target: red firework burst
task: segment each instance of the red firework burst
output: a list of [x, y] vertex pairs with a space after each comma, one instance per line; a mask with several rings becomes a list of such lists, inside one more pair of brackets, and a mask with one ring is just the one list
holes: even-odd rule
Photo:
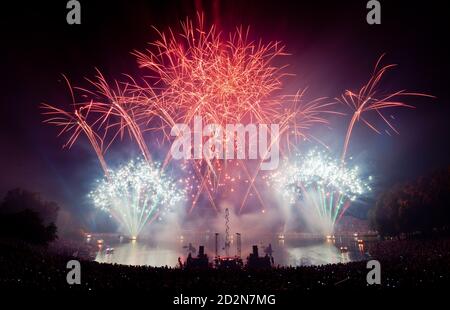
[[[322, 98], [308, 102], [301, 100], [304, 90], [290, 96], [282, 93], [283, 79], [290, 75], [284, 65], [276, 66], [273, 61], [286, 55], [284, 46], [279, 42], [266, 43], [250, 40], [249, 30], [241, 27], [225, 36], [213, 26], [206, 30], [203, 17], [198, 15], [197, 25], [189, 20], [181, 23], [182, 30], [179, 34], [169, 29], [168, 34], [158, 31], [160, 38], [144, 52], [134, 51], [140, 67], [150, 70], [146, 77], [139, 79], [128, 76], [127, 82], [108, 83], [99, 71], [96, 80], [88, 80], [92, 89], [76, 88], [81, 94], [81, 100], [74, 102], [75, 114], [47, 105], [42, 106], [50, 117], [46, 122], [63, 127], [61, 132], [72, 131], [68, 144], [72, 145], [83, 131], [90, 140], [107, 174], [107, 169], [104, 156], [111, 143], [128, 131], [147, 161], [153, 160], [143, 134], [146, 130], [162, 134], [164, 140], [171, 140], [169, 132], [174, 124], [180, 123], [189, 124], [197, 114], [208, 123], [221, 125], [242, 123], [279, 124], [281, 135], [277, 138], [286, 142], [285, 152], [289, 152], [291, 144], [298, 144], [299, 139], [313, 138], [308, 132], [314, 124], [327, 124], [326, 114], [336, 113], [332, 108], [333, 104]], [[253, 171], [244, 160], [204, 160], [191, 160], [191, 178], [198, 184], [189, 186], [194, 190], [191, 211], [196, 204], [201, 194], [205, 194], [213, 207], [217, 210], [217, 195], [223, 189], [234, 192], [233, 182], [241, 182], [247, 189], [240, 203], [240, 211], [244, 208], [249, 195], [253, 192], [263, 207], [264, 203], [255, 184], [262, 161], [253, 166]], [[169, 151], [163, 165], [170, 164], [171, 159]], [[81, 111], [87, 114], [81, 117]]]

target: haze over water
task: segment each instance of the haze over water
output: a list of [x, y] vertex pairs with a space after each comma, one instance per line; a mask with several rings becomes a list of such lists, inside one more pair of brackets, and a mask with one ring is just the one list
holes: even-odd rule
[[[319, 265], [334, 263], [343, 263], [365, 259], [370, 256], [365, 250], [365, 243], [357, 243], [357, 238], [345, 237], [338, 237], [334, 240], [312, 239], [280, 239], [276, 236], [271, 236], [257, 242], [252, 242], [242, 239], [241, 256], [245, 262], [252, 249], [252, 245], [258, 245], [260, 256], [264, 256], [270, 243], [275, 265], [286, 266]], [[192, 246], [192, 255], [196, 256], [199, 244], [204, 246], [211, 263], [215, 255], [215, 243], [213, 237], [204, 236], [198, 240], [179, 239], [172, 242], [154, 242], [147, 240], [121, 240], [117, 238], [105, 239], [103, 244], [97, 252], [95, 260], [99, 262], [132, 265], [166, 266], [177, 267], [179, 257], [184, 261], [189, 252], [189, 242]], [[229, 257], [237, 254], [236, 243], [233, 239], [229, 252]], [[219, 243], [219, 255], [225, 256], [224, 243], [221, 239]], [[113, 247], [113, 254], [105, 250]], [[347, 250], [340, 250], [344, 246]]]

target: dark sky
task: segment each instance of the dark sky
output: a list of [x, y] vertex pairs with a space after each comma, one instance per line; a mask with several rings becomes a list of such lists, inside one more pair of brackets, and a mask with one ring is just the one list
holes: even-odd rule
[[[366, 167], [377, 181], [376, 187], [383, 188], [395, 182], [401, 182], [450, 164], [450, 150], [448, 139], [450, 129], [449, 108], [449, 64], [448, 32], [450, 28], [449, 9], [442, 4], [433, 4], [429, 1], [413, 5], [411, 1], [382, 1], [382, 24], [369, 26], [366, 22], [366, 1], [283, 1], [104, 1], [82, 0], [82, 25], [66, 25], [66, 0], [56, 2], [32, 1], [3, 4], [0, 25], [2, 42], [0, 52], [1, 56], [0, 157], [1, 172], [0, 193], [18, 186], [41, 192], [49, 199], [57, 201], [69, 209], [85, 211], [90, 208], [84, 198], [93, 180], [101, 176], [100, 166], [86, 141], [82, 139], [70, 150], [61, 150], [64, 139], [56, 138], [57, 129], [41, 123], [43, 119], [38, 108], [40, 103], [45, 102], [67, 108], [70, 101], [69, 93], [61, 79], [61, 74], [67, 75], [73, 84], [85, 86], [84, 77], [92, 77], [98, 67], [108, 78], [119, 78], [121, 73], [141, 74], [130, 51], [144, 48], [157, 37], [151, 26], [164, 30], [169, 26], [176, 27], [185, 16], [194, 17], [197, 7], [203, 9], [209, 22], [214, 21], [227, 32], [237, 25], [251, 25], [251, 36], [265, 40], [281, 40], [291, 54], [286, 61], [291, 64], [289, 70], [297, 75], [285, 85], [288, 90], [309, 85], [311, 97], [327, 96], [334, 97], [346, 88], [354, 89], [360, 86], [369, 75], [378, 56], [386, 52], [386, 61], [400, 65], [386, 80], [386, 88], [415, 90], [435, 95], [437, 100], [412, 98], [408, 102], [418, 106], [415, 110], [392, 111], [400, 136], [377, 135], [363, 127], [358, 127], [351, 145], [350, 152], [366, 163]], [[336, 122], [334, 131], [326, 133], [324, 138], [332, 144], [336, 136], [343, 134], [345, 123], [341, 120]]]

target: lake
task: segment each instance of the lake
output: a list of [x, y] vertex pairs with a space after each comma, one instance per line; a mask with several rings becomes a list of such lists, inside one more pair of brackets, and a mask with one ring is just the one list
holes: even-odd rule
[[[266, 235], [257, 241], [241, 240], [241, 257], [245, 260], [250, 253], [253, 245], [258, 245], [260, 256], [272, 253], [275, 265], [289, 266], [318, 265], [333, 263], [344, 263], [352, 261], [363, 260], [369, 257], [366, 248], [367, 243], [372, 241], [356, 236], [340, 236], [324, 238], [320, 237], [286, 236]], [[215, 237], [207, 234], [193, 236], [180, 236], [174, 240], [154, 241], [150, 239], [138, 240], [130, 240], [122, 237], [114, 236], [101, 237], [102, 243], [98, 243], [99, 237], [94, 237], [88, 242], [97, 243], [98, 249], [95, 260], [99, 262], [133, 265], [168, 266], [177, 267], [179, 257], [184, 261], [190, 251], [195, 257], [199, 245], [204, 245], [211, 262], [215, 255]], [[230, 246], [228, 250], [228, 256], [239, 255], [236, 237], [230, 239]], [[218, 254], [222, 256], [226, 255], [223, 241], [219, 240]]]

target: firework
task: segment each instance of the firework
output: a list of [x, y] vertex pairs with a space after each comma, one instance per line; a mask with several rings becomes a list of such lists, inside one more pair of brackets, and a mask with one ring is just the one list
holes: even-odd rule
[[[102, 74], [98, 71], [97, 81], [88, 80], [94, 89], [90, 90], [77, 87], [73, 89], [67, 78], [64, 76], [71, 93], [73, 111], [68, 111], [43, 103], [41, 106], [43, 113], [47, 118], [43, 121], [61, 128], [58, 136], [68, 133], [69, 137], [63, 147], [71, 148], [83, 132], [87, 137], [93, 148], [100, 162], [105, 174], [108, 175], [108, 167], [106, 163], [105, 156], [106, 152], [117, 137], [123, 138], [125, 132], [128, 132], [131, 137], [136, 141], [141, 151], [142, 156], [149, 162], [151, 162], [151, 156], [143, 137], [142, 131], [139, 125], [140, 118], [136, 117], [137, 111], [141, 106], [136, 98], [135, 92], [132, 93], [128, 84], [121, 84], [116, 81], [114, 88], [110, 86]], [[74, 89], [82, 92], [82, 101], [76, 101], [75, 96]], [[149, 97], [146, 98], [150, 101], [155, 97]]]
[[[429, 96], [424, 94], [408, 92], [403, 90], [385, 94], [379, 90], [379, 83], [386, 72], [395, 65], [389, 65], [379, 68], [382, 57], [377, 62], [371, 78], [358, 92], [348, 91], [332, 102], [323, 97], [310, 101], [304, 100], [305, 89], [291, 95], [283, 92], [284, 79], [291, 75], [286, 69], [287, 65], [277, 65], [287, 53], [280, 42], [263, 42], [250, 39], [249, 29], [239, 27], [227, 34], [218, 30], [215, 26], [205, 27], [203, 16], [199, 14], [196, 23], [188, 19], [181, 23], [181, 31], [158, 32], [159, 37], [146, 51], [134, 51], [138, 64], [146, 74], [142, 79], [127, 75], [126, 82], [108, 82], [99, 71], [95, 80], [89, 80], [89, 88], [70, 88], [75, 112], [69, 112], [47, 105], [42, 105], [48, 118], [46, 122], [62, 127], [60, 133], [71, 133], [66, 146], [72, 146], [82, 133], [87, 136], [98, 157], [106, 175], [109, 171], [104, 156], [114, 141], [128, 133], [138, 147], [147, 164], [152, 164], [152, 144], [146, 142], [145, 136], [168, 150], [160, 169], [164, 170], [172, 161], [170, 147], [163, 143], [172, 141], [170, 131], [176, 123], [191, 124], [195, 116], [201, 116], [206, 124], [215, 124], [224, 127], [228, 124], [279, 124], [280, 154], [287, 158], [297, 150], [302, 141], [309, 140], [323, 144], [321, 140], [311, 134], [312, 128], [317, 125], [328, 126], [328, 115], [333, 114], [342, 114], [336, 111], [336, 104], [341, 102], [352, 109], [352, 115], [344, 142], [340, 168], [345, 170], [345, 159], [349, 143], [355, 124], [361, 120], [374, 131], [380, 132], [365, 116], [370, 112], [374, 112], [391, 128], [396, 131], [394, 127], [382, 113], [385, 108], [402, 107], [413, 107], [400, 101], [401, 96]], [[264, 200], [259, 191], [262, 184], [261, 167], [263, 155], [254, 161], [220, 159], [214, 158], [195, 159], [182, 163], [183, 183], [190, 192], [191, 203], [190, 212], [204, 197], [218, 213], [218, 205], [222, 198], [230, 200], [242, 211], [248, 203], [249, 197], [254, 197], [261, 207], [265, 208]], [[337, 205], [329, 208], [335, 211], [342, 209], [341, 201], [349, 201], [358, 194], [338, 190], [332, 200]], [[81, 92], [76, 101], [74, 90]], [[344, 178], [337, 183], [343, 184]], [[211, 137], [202, 137], [205, 141]]]
[[150, 164], [143, 160], [130, 161], [130, 162], [114, 171], [109, 171], [109, 177], [98, 181], [94, 190], [90, 192], [89, 196], [92, 200], [95, 206], [109, 213], [113, 218], [117, 219], [130, 236], [137, 237], [146, 224], [162, 216], [171, 208], [175, 206], [183, 200], [184, 195], [184, 191], [179, 189], [174, 181], [163, 173], [157, 163]]
[[[154, 135], [155, 140], [171, 141], [170, 130], [177, 123], [189, 124], [195, 116], [201, 116], [205, 123], [221, 125], [243, 123], [280, 124], [280, 134], [277, 139], [284, 138], [287, 153], [301, 140], [310, 138], [309, 131], [314, 124], [326, 124], [325, 114], [332, 112], [331, 103], [324, 103], [324, 97], [307, 103], [302, 99], [304, 90], [292, 95], [282, 94], [282, 80], [291, 74], [285, 72], [285, 66], [275, 66], [273, 61], [287, 54], [280, 42], [263, 43], [249, 40], [249, 29], [237, 28], [226, 36], [214, 27], [205, 28], [203, 16], [198, 14], [197, 24], [187, 20], [181, 24], [183, 30], [179, 33], [170, 30], [168, 35], [158, 31], [160, 39], [152, 43], [150, 48], [143, 52], [135, 52], [139, 66], [150, 72], [145, 78], [139, 79], [128, 76], [127, 81], [109, 83], [99, 71], [95, 80], [88, 79], [90, 88], [70, 87], [75, 110], [85, 112], [82, 122], [70, 113], [48, 105], [43, 105], [49, 118], [46, 122], [63, 127], [61, 133], [73, 131], [68, 143], [72, 146], [82, 131], [87, 135], [102, 164], [104, 171], [108, 171], [104, 156], [113, 142], [127, 132], [136, 143], [143, 157], [150, 163], [153, 157], [143, 136], [146, 131]], [[241, 160], [235, 161], [202, 159], [190, 161], [190, 169], [184, 170], [192, 176], [189, 187], [193, 189], [191, 212], [202, 194], [206, 196], [213, 208], [218, 211], [216, 205], [222, 191], [233, 187], [230, 182], [241, 182], [247, 189], [240, 203], [240, 211], [244, 208], [249, 195], [255, 194], [262, 207], [264, 203], [255, 183], [259, 173], [261, 162], [250, 165]], [[162, 165], [163, 170], [171, 161], [170, 150]]]
[[[284, 67], [277, 67], [270, 64], [275, 58], [285, 55], [284, 48], [279, 42], [256, 43], [248, 39], [249, 31], [239, 28], [226, 38], [213, 26], [208, 29], [204, 26], [203, 16], [199, 15], [197, 26], [190, 19], [182, 23], [182, 32], [178, 34], [171, 30], [169, 35], [160, 32], [160, 39], [152, 44], [153, 49], [142, 52], [135, 52], [140, 67], [151, 71], [156, 86], [161, 88], [161, 105], [147, 110], [151, 115], [157, 114], [163, 119], [161, 123], [171, 125], [161, 129], [168, 130], [176, 123], [190, 124], [195, 116], [201, 115], [205, 123], [220, 125], [257, 122], [270, 124], [271, 116], [276, 115], [281, 106], [281, 98], [275, 94], [282, 87], [282, 79], [286, 75], [283, 71]], [[192, 172], [198, 184], [192, 206], [194, 207], [201, 193], [205, 193], [212, 207], [216, 210], [218, 194], [221, 188], [230, 187], [228, 180], [233, 179], [230, 169], [237, 166], [221, 160], [203, 159], [192, 161]], [[238, 165], [246, 174], [248, 170], [241, 161]], [[251, 183], [249, 187], [260, 197], [257, 188]], [[169, 163], [171, 157], [169, 152], [164, 163]], [[259, 199], [260, 204], [264, 205], [263, 200]]]
[[384, 53], [378, 60], [374, 68], [373, 73], [368, 81], [359, 91], [355, 92], [348, 90], [339, 98], [336, 98], [338, 102], [345, 104], [353, 110], [352, 117], [349, 124], [345, 138], [344, 145], [341, 157], [341, 161], [344, 162], [353, 129], [356, 123], [361, 120], [371, 129], [377, 133], [381, 133], [373, 124], [369, 122], [365, 115], [370, 112], [375, 112], [395, 133], [399, 133], [392, 124], [382, 113], [382, 110], [389, 108], [395, 108], [399, 107], [414, 108], [414, 106], [403, 103], [400, 97], [411, 96], [421, 96], [434, 98], [434, 96], [421, 93], [409, 92], [401, 90], [385, 94], [382, 93], [378, 88], [380, 82], [385, 73], [396, 66], [395, 64], [391, 64], [380, 67], [381, 62], [384, 56]]
[[[162, 117], [167, 117], [166, 122], [170, 124], [179, 123], [190, 123], [194, 115], [202, 115], [206, 123], [215, 123], [221, 125], [239, 123], [246, 119], [250, 121], [254, 119], [259, 121], [268, 120], [280, 104], [279, 98], [273, 97], [274, 93], [281, 89], [283, 77], [287, 75], [283, 72], [284, 66], [278, 67], [271, 65], [272, 61], [277, 57], [285, 55], [284, 48], [279, 42], [257, 43], [248, 39], [249, 31], [239, 28], [226, 38], [213, 26], [208, 29], [204, 26], [203, 16], [199, 15], [198, 20], [198, 25], [194, 25], [189, 19], [182, 23], [182, 32], [178, 34], [171, 30], [169, 35], [160, 32], [160, 39], [152, 44], [153, 49], [149, 49], [144, 52], [135, 52], [140, 67], [150, 70], [156, 86], [160, 88], [164, 100], [158, 108], [165, 113], [157, 112]], [[148, 112], [154, 113], [154, 108]]]
[[103, 170], [106, 175], [108, 175], [108, 168], [104, 156], [105, 152], [104, 143], [104, 139], [88, 124], [87, 120], [92, 106], [88, 105], [79, 108], [75, 108], [73, 112], [69, 112], [46, 104], [42, 104], [41, 108], [45, 111], [42, 113], [48, 117], [44, 122], [50, 124], [60, 127], [61, 129], [58, 135], [59, 136], [65, 133], [69, 133], [70, 135], [67, 141], [63, 146], [64, 147], [71, 148], [82, 133], [87, 137], [93, 148], [97, 156]]
[[141, 129], [140, 122], [149, 121], [141, 119], [139, 111], [152, 105], [156, 99], [156, 95], [149, 95], [145, 96], [145, 103], [142, 102], [142, 95], [136, 93], [135, 88], [128, 83], [124, 83], [114, 82], [114, 87], [110, 86], [101, 72], [97, 70], [98, 74], [95, 81], [88, 80], [95, 90], [91, 90], [80, 88], [76, 89], [83, 91], [84, 96], [93, 95], [89, 102], [77, 103], [83, 106], [88, 105], [92, 111], [98, 118], [93, 121], [97, 125], [99, 130], [104, 130], [104, 139], [109, 138], [108, 148], [117, 136], [123, 137], [126, 130], [137, 144], [146, 161], [151, 162], [152, 158]]
[[370, 186], [360, 178], [359, 174], [358, 167], [348, 168], [344, 167], [339, 161], [334, 159], [325, 153], [314, 150], [309, 152], [304, 156], [298, 155], [295, 161], [291, 163], [286, 163], [285, 166], [272, 176], [271, 179], [277, 190], [288, 204], [292, 204], [299, 203], [304, 206], [312, 207], [316, 214], [323, 222], [327, 223], [329, 232], [331, 232], [336, 222], [344, 213], [350, 202], [355, 200], [361, 195], [371, 190]]
[[[280, 135], [277, 139], [284, 138], [288, 152], [293, 142], [297, 143], [300, 137], [305, 138], [309, 137], [309, 130], [313, 125], [327, 123], [324, 114], [330, 112], [332, 103], [324, 103], [323, 98], [306, 103], [301, 99], [305, 91], [300, 91], [293, 96], [282, 94], [283, 79], [289, 75], [283, 65], [275, 66], [273, 61], [287, 55], [283, 45], [279, 42], [262, 43], [249, 40], [249, 29], [238, 28], [226, 37], [213, 26], [208, 29], [204, 26], [203, 16], [199, 15], [197, 25], [188, 19], [182, 23], [182, 33], [177, 33], [171, 30], [166, 34], [159, 31], [160, 39], [152, 44], [152, 48], [142, 52], [135, 51], [140, 67], [151, 71], [155, 87], [161, 89], [161, 99], [147, 111], [152, 117], [156, 114], [162, 118], [161, 124], [168, 124], [172, 126], [176, 123], [190, 124], [195, 116], [201, 115], [205, 123], [221, 125], [243, 123], [258, 123], [263, 124], [276, 123], [280, 124]], [[205, 192], [212, 206], [216, 209], [216, 199], [221, 188], [233, 188], [229, 181], [240, 179], [247, 188], [240, 204], [240, 212], [244, 207], [252, 191], [264, 209], [264, 203], [255, 184], [260, 170], [261, 161], [251, 167], [242, 161], [232, 162], [205, 159], [192, 162], [192, 172], [198, 182], [198, 192], [192, 206], [194, 206], [200, 193]], [[170, 162], [170, 153], [166, 157], [165, 164]], [[146, 92], [149, 82], [143, 88], [142, 92]], [[160, 128], [166, 130], [171, 128]]]

